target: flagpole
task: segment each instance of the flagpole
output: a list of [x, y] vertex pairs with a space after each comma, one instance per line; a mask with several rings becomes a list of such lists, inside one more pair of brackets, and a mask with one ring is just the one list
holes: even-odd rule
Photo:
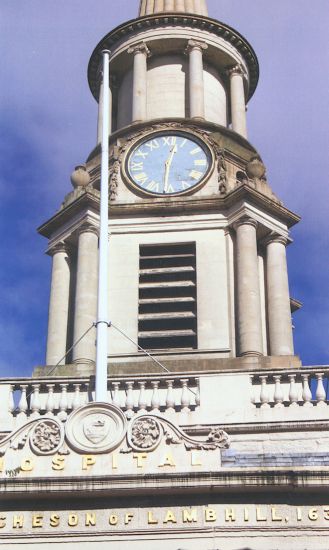
[[108, 347], [107, 343], [108, 329], [108, 220], [108, 202], [109, 156], [109, 101], [110, 97], [109, 86], [109, 67], [110, 51], [105, 49], [102, 53], [103, 57], [103, 84], [102, 111], [103, 117], [101, 151], [101, 173], [100, 196], [100, 223], [99, 248], [98, 299], [96, 349], [96, 372], [95, 397], [97, 402], [107, 402], [107, 359]]

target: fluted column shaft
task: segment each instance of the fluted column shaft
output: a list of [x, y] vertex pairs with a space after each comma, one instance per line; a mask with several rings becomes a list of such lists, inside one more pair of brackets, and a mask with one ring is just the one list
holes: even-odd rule
[[244, 85], [244, 73], [242, 68], [238, 64], [237, 66], [229, 70], [230, 81], [231, 101], [231, 109], [232, 129], [247, 139], [246, 103]]
[[[103, 89], [104, 83], [102, 78], [100, 85], [99, 99], [98, 112], [97, 135], [97, 144], [101, 143], [102, 139], [103, 125]], [[113, 102], [111, 86], [109, 84], [109, 136], [112, 132], [112, 102]]]
[[257, 237], [256, 234], [257, 222], [250, 218], [243, 218], [237, 222], [235, 226], [236, 232], [236, 249], [237, 281], [238, 331], [239, 355], [262, 355], [263, 352], [260, 292], [258, 270]]
[[[96, 320], [97, 310], [98, 259], [98, 236], [97, 229], [90, 224], [84, 224], [80, 229], [78, 243], [77, 273], [74, 322], [74, 343], [80, 338]], [[92, 328], [84, 338], [77, 344], [73, 350], [73, 362], [88, 363], [95, 361], [96, 353], [95, 343], [96, 333], [95, 328]]]
[[287, 239], [278, 235], [273, 235], [267, 242], [266, 250], [267, 256], [267, 287], [268, 309], [269, 338], [270, 350], [270, 355], [293, 355], [294, 353], [289, 289], [286, 253], [286, 249]]
[[146, 120], [147, 116], [147, 59], [150, 54], [146, 44], [142, 43], [128, 49], [128, 53], [134, 54], [133, 71], [133, 97], [132, 116], [133, 122], [138, 122]]
[[70, 267], [69, 250], [65, 243], [61, 243], [50, 249], [49, 253], [52, 257], [52, 267], [51, 286], [49, 307], [48, 328], [47, 344], [46, 363], [48, 365], [65, 364], [65, 357], [67, 342], [67, 333], [69, 305], [70, 277]]
[[203, 52], [208, 46], [204, 43], [191, 40], [188, 43], [187, 51], [189, 56], [189, 91], [190, 113], [190, 118], [205, 119], [204, 94], [203, 62]]

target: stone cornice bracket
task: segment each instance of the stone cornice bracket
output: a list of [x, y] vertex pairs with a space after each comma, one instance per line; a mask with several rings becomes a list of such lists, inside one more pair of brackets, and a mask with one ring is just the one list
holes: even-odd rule
[[98, 236], [99, 234], [99, 228], [87, 221], [85, 221], [77, 228], [78, 234], [79, 234], [87, 232], [89, 233], [93, 233]]
[[228, 67], [225, 72], [227, 76], [228, 75], [230, 77], [237, 75], [241, 76], [245, 79], [247, 79], [247, 74], [245, 70], [241, 64], [237, 64], [234, 66]]
[[193, 39], [189, 40], [187, 46], [185, 50], [185, 54], [189, 54], [192, 50], [198, 50], [202, 52], [208, 49], [208, 45], [205, 42], [193, 40], [191, 40]]
[[257, 228], [259, 224], [255, 219], [248, 216], [244, 216], [233, 222], [232, 226], [234, 229], [235, 230], [242, 225], [249, 225], [257, 229]]
[[272, 231], [269, 235], [262, 239], [261, 244], [266, 246], [267, 245], [273, 243], [277, 243], [282, 244], [286, 247], [289, 243], [289, 238], [274, 231]]
[[66, 253], [69, 255], [72, 250], [72, 249], [71, 245], [70, 245], [64, 241], [60, 241], [54, 245], [50, 246], [45, 253], [52, 257], [56, 254], [59, 253]]
[[141, 53], [145, 54], [147, 57], [151, 57], [151, 53], [145, 42], [141, 42], [128, 48], [127, 53], [129, 54], [133, 54], [135, 55]]

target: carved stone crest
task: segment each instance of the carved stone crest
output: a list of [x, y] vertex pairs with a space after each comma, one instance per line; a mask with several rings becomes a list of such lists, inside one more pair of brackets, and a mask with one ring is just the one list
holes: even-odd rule
[[65, 427], [66, 437], [69, 444], [74, 450], [81, 453], [86, 452], [97, 454], [113, 451], [122, 441], [125, 437], [127, 429], [127, 421], [125, 416], [121, 410], [113, 405], [107, 404], [89, 403], [89, 404], [74, 411], [69, 417]]
[[97, 414], [93, 415], [92, 414], [86, 418], [83, 424], [83, 432], [87, 439], [92, 443], [97, 444], [101, 442], [109, 435], [110, 427], [110, 419], [106, 416], [101, 414]]

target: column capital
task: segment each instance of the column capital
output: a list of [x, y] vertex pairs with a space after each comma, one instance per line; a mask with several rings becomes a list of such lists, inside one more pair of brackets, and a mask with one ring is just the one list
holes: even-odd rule
[[248, 225], [254, 227], [256, 230], [258, 226], [259, 225], [257, 221], [254, 219], [248, 216], [243, 216], [234, 222], [232, 225], [235, 230], [237, 230], [237, 228], [243, 225]]
[[266, 246], [272, 243], [278, 243], [287, 246], [287, 245], [289, 241], [288, 237], [285, 236], [280, 234], [273, 231], [261, 241]]
[[137, 55], [135, 54], [141, 53], [145, 54], [146, 57], [150, 57], [151, 55], [151, 53], [145, 42], [142, 42], [130, 47], [127, 49], [128, 54], [132, 54]]
[[85, 221], [78, 227], [78, 232], [79, 236], [80, 234], [88, 232], [89, 233], [93, 233], [98, 236], [99, 234], [99, 228], [92, 224], [91, 222]]
[[185, 52], [187, 54], [194, 50], [198, 50], [202, 52], [208, 49], [208, 46], [205, 42], [193, 40], [194, 39], [190, 39], [187, 44], [187, 46]]
[[231, 77], [237, 75], [244, 77], [246, 77], [246, 73], [242, 65], [240, 64], [236, 64], [236, 65], [229, 67], [226, 70], [226, 74]]
[[71, 245], [70, 245], [64, 241], [61, 241], [52, 246], [50, 246], [47, 250], [47, 254], [52, 257], [56, 254], [59, 253], [65, 253], [69, 254], [71, 251]]

